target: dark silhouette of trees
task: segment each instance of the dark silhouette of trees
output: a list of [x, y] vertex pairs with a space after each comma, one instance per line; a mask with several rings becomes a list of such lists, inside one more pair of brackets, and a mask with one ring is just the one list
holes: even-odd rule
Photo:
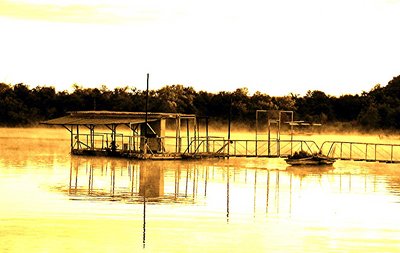
[[332, 102], [333, 110], [336, 120], [341, 121], [352, 121], [356, 120], [361, 111], [363, 107], [362, 100], [359, 95], [343, 95], [338, 98], [334, 98]]
[[298, 98], [296, 102], [297, 112], [301, 118], [307, 121], [318, 121], [323, 123], [335, 121], [335, 115], [333, 109], [333, 97], [326, 95], [324, 92], [316, 90], [317, 91], [308, 91], [305, 97]]
[[0, 84], [0, 123], [3, 125], [23, 125], [30, 124], [34, 123], [34, 119], [37, 118], [38, 114], [37, 108], [28, 105], [33, 103], [33, 97], [28, 87], [22, 84], [17, 84], [12, 87], [12, 86], [4, 84]]
[[359, 115], [360, 123], [369, 128], [374, 128], [397, 129], [400, 127], [400, 76], [396, 76], [390, 81], [387, 86], [383, 87], [377, 85], [368, 93], [363, 94], [364, 98], [363, 109]]
[[194, 101], [196, 94], [195, 90], [191, 87], [185, 87], [181, 85], [173, 85], [171, 86], [166, 86], [160, 89], [156, 93], [156, 98], [158, 105], [159, 111], [164, 112], [170, 112], [191, 113], [195, 113], [196, 111], [194, 104]]
[[[392, 79], [386, 86], [376, 85], [368, 92], [363, 92], [359, 95], [343, 95], [339, 97], [330, 96], [321, 91], [308, 91], [305, 97], [293, 94], [281, 97], [274, 97], [258, 92], [250, 96], [247, 88], [239, 88], [232, 92], [222, 91], [218, 93], [211, 93], [204, 91], [197, 92], [191, 87], [185, 87], [181, 85], [169, 85], [157, 90], [149, 90], [149, 111], [160, 112], [194, 113], [199, 116], [207, 116], [215, 120], [226, 121], [231, 110], [233, 121], [244, 122], [250, 126], [254, 124], [256, 110], [287, 110], [294, 111], [296, 120], [324, 123], [349, 122], [354, 126], [366, 129], [400, 129], [400, 75]], [[31, 89], [26, 85], [21, 83], [13, 85], [0, 83], [0, 125], [6, 126], [29, 125], [36, 124], [40, 121], [66, 115], [68, 111], [89, 110], [137, 111], [145, 111], [146, 92], [135, 88], [123, 87], [110, 90], [105, 86], [98, 88], [84, 88], [74, 84], [72, 92], [62, 91], [56, 92], [55, 87], [43, 87], [39, 86]]]

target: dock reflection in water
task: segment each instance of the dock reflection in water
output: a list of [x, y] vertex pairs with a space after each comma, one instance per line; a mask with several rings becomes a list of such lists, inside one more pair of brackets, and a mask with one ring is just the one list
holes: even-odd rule
[[[285, 169], [269, 169], [258, 166], [246, 168], [245, 164], [226, 161], [215, 161], [203, 162], [199, 165], [193, 162], [156, 162], [73, 158], [71, 162], [68, 193], [71, 200], [110, 201], [120, 201], [127, 204], [143, 205], [142, 211], [143, 221], [143, 247], [154, 244], [159, 245], [160, 236], [168, 238], [168, 233], [157, 227], [157, 221], [172, 225], [163, 228], [172, 231], [180, 231], [188, 226], [178, 222], [179, 220], [193, 224], [189, 233], [198, 234], [217, 244], [209, 245], [216, 248], [221, 235], [222, 219], [229, 226], [230, 234], [245, 228], [251, 230], [238, 232], [237, 236], [252, 236], [251, 241], [257, 240], [257, 248], [266, 246], [259, 241], [261, 237], [269, 240], [279, 237], [279, 243], [273, 247], [283, 247], [286, 233], [290, 234], [299, 240], [311, 240], [324, 249], [334, 250], [335, 246], [325, 244], [334, 240], [343, 245], [339, 247], [355, 250], [366, 242], [365, 235], [372, 232], [375, 236], [373, 249], [385, 249], [390, 251], [400, 245], [395, 236], [400, 235], [400, 230], [390, 230], [390, 220], [380, 216], [388, 213], [387, 208], [395, 208], [389, 213], [399, 210], [398, 195], [388, 195], [384, 192], [391, 187], [386, 176], [364, 172], [356, 172], [348, 167], [304, 168], [289, 167]], [[294, 251], [298, 242], [294, 241], [285, 246], [288, 251]], [[150, 204], [151, 216], [147, 214]], [[148, 224], [152, 224], [153, 229], [148, 229]], [[308, 245], [312, 249], [318, 249]]]
[[184, 166], [176, 162], [152, 162], [148, 161], [140, 162], [135, 162], [120, 160], [87, 159], [81, 158], [73, 158], [71, 162], [68, 192], [72, 198], [83, 197], [95, 198], [114, 201], [119, 200], [127, 202], [141, 202], [144, 196], [149, 202], [172, 203], [179, 203], [181, 202], [194, 203], [200, 187], [206, 196], [207, 193], [208, 168], [201, 169], [201, 183], [199, 180], [199, 169], [191, 166]]

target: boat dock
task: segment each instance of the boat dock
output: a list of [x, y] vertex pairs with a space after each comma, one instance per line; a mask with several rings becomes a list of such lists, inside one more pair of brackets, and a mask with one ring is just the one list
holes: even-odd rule
[[[62, 126], [70, 132], [70, 147], [72, 155], [105, 156], [122, 157], [132, 159], [172, 160], [185, 159], [220, 158], [237, 157], [280, 157], [284, 158], [294, 154], [295, 152], [304, 151], [311, 153], [322, 153], [332, 159], [395, 163], [400, 163], [400, 144], [396, 144], [326, 141], [320, 146], [312, 140], [298, 140], [293, 137], [293, 128], [298, 122], [293, 121], [293, 112], [287, 111], [266, 111], [258, 110], [256, 118], [256, 133], [254, 139], [232, 139], [219, 136], [209, 136], [209, 123], [207, 117], [200, 118], [193, 114], [97, 111], [85, 111], [71, 112], [66, 116], [42, 122], [42, 124]], [[289, 133], [284, 136], [283, 132], [284, 122]]]
[[[70, 141], [71, 153], [75, 155], [91, 155], [110, 156], [143, 159], [182, 159], [185, 155], [190, 156], [192, 151], [190, 147], [198, 145], [198, 142], [204, 143], [204, 141], [200, 141], [200, 124], [203, 121], [192, 114], [164, 113], [124, 112], [100, 111], [79, 111], [77, 112], [71, 112], [70, 115], [42, 122], [42, 124], [49, 125], [58, 125], [63, 127], [70, 132]], [[206, 145], [216, 138], [208, 136], [208, 119], [205, 117], [205, 133], [203, 134], [206, 141]]]

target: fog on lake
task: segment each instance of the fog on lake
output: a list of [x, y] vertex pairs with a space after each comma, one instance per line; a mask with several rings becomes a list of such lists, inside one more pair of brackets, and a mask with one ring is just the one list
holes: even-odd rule
[[[290, 167], [280, 158], [246, 158], [212, 159], [189, 161], [140, 161], [110, 158], [75, 156], [70, 155], [69, 135], [65, 130], [56, 128], [0, 128], [0, 191], [1, 197], [0, 220], [0, 252], [134, 252], [138, 251], [161, 252], [400, 252], [400, 172], [400, 165], [372, 162], [338, 161], [331, 167]], [[399, 142], [395, 139], [386, 139], [375, 136], [350, 136], [326, 135], [306, 137], [319, 142], [323, 140], [337, 140]]]

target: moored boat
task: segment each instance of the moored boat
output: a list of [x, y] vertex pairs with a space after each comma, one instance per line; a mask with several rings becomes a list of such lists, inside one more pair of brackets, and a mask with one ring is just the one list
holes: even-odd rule
[[326, 165], [332, 165], [335, 161], [335, 159], [329, 157], [321, 154], [320, 153], [314, 154], [310, 154], [304, 151], [300, 151], [299, 153], [295, 152], [295, 154], [290, 156], [289, 157], [285, 159], [286, 163], [293, 166], [299, 166], [303, 165], [305, 166]]

